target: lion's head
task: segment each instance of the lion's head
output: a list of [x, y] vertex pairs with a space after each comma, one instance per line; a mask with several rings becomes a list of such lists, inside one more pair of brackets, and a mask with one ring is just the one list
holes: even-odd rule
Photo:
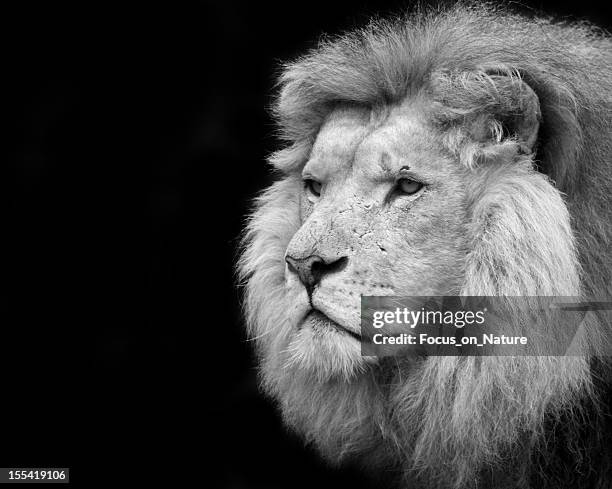
[[[265, 389], [280, 402], [287, 423], [334, 461], [357, 457], [428, 485], [457, 487], [502, 480], [520, 487], [550, 476], [537, 459], [564, 417], [581, 412], [594, 427], [599, 416], [583, 406], [597, 404], [592, 378], [593, 358], [599, 358], [603, 317], [592, 319], [576, 357], [436, 357], [420, 360], [382, 361], [360, 355], [360, 297], [364, 295], [560, 295], [610, 297], [612, 258], [611, 140], [612, 44], [585, 27], [562, 26], [482, 9], [457, 7], [446, 12], [378, 23], [328, 42], [285, 69], [276, 111], [287, 146], [270, 159], [283, 176], [260, 196], [246, 233], [240, 268], [246, 286], [245, 303], [251, 334], [256, 338]], [[585, 447], [570, 440], [567, 449], [579, 454]], [[507, 473], [506, 464], [514, 462], [516, 470]]]

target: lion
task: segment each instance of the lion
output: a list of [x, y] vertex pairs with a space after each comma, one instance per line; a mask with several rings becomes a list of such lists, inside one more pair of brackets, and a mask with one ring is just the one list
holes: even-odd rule
[[257, 198], [246, 227], [238, 266], [249, 334], [255, 341], [263, 390], [277, 402], [286, 424], [332, 463], [354, 462], [388, 478], [397, 487], [611, 488], [612, 481], [611, 364], [605, 346], [611, 319], [605, 312], [591, 314], [576, 356], [375, 358], [360, 355], [360, 297], [393, 295], [564, 296], [605, 299], [612, 295], [612, 44], [609, 35], [588, 24], [559, 23], [550, 19], [531, 18], [496, 7], [460, 4], [437, 11], [423, 9], [326, 39], [306, 55], [284, 66], [274, 107], [283, 147], [268, 159], [279, 178]]

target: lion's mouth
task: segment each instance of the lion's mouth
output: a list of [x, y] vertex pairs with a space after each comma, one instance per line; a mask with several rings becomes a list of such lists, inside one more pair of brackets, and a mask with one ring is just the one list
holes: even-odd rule
[[345, 334], [350, 336], [358, 341], [362, 340], [361, 336], [357, 333], [346, 328], [340, 324], [336, 322], [331, 319], [326, 315], [317, 309], [312, 309], [306, 316], [303, 323], [309, 322], [318, 327], [332, 328], [340, 333]]

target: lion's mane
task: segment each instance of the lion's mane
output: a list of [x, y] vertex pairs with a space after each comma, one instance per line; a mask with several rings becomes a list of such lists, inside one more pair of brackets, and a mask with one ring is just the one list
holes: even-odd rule
[[383, 365], [350, 379], [315, 379], [283, 362], [282, 355], [293, 326], [284, 320], [284, 255], [288, 244], [300, 225], [294, 172], [304, 164], [323, 120], [338, 103], [375, 107], [394, 104], [422, 91], [430, 96], [447, 145], [470, 169], [491, 158], [521, 153], [520, 142], [504, 133], [504, 123], [492, 117], [486, 121], [499, 144], [489, 150], [468, 137], [466, 126], [472, 115], [518, 110], [511, 95], [515, 83], [526, 83], [539, 98], [540, 126], [536, 152], [484, 171], [475, 176], [470, 230], [473, 246], [466, 261], [465, 280], [460, 293], [468, 295], [572, 295], [601, 299], [612, 296], [612, 43], [606, 34], [586, 24], [571, 24], [528, 18], [490, 7], [460, 5], [441, 11], [423, 11], [390, 21], [376, 21], [364, 28], [320, 43], [318, 47], [283, 69], [275, 112], [286, 145], [269, 159], [282, 176], [256, 200], [255, 209], [248, 222], [239, 269], [245, 287], [244, 300], [250, 335], [256, 339], [264, 389], [278, 402], [288, 424], [334, 461], [355, 457], [396, 473], [400, 479], [430, 487], [610, 487], [610, 456], [604, 436], [610, 436], [609, 385], [611, 367], [599, 349], [604, 342], [603, 328], [611, 326], [604, 314], [591, 320], [581, 347], [583, 355], [572, 357], [436, 357], [414, 364], [406, 360]]

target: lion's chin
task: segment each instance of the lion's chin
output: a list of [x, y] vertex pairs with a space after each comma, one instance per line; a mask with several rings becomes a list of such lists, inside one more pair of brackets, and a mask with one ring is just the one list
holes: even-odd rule
[[314, 311], [307, 315], [299, 327], [287, 350], [286, 368], [305, 371], [314, 376], [320, 381], [325, 381], [335, 378], [342, 378], [350, 380], [365, 372], [370, 361], [361, 355], [361, 347], [358, 335], [347, 330], [317, 311]]

